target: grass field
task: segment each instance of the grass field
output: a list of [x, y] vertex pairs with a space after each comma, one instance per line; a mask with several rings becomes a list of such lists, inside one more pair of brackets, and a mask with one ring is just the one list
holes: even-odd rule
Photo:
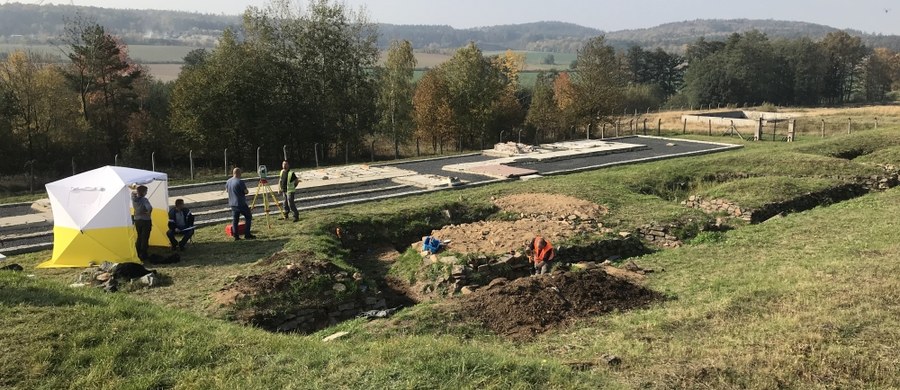
[[[270, 230], [259, 228], [260, 241], [232, 243], [220, 235], [221, 226], [200, 229], [184, 263], [158, 268], [173, 281], [163, 286], [113, 294], [66, 287], [78, 272], [70, 270], [32, 270], [34, 265], [50, 256], [48, 252], [13, 257], [34, 279], [20, 273], [0, 272], [0, 387], [182, 388], [895, 388], [900, 386], [898, 347], [900, 343], [900, 246], [895, 238], [900, 210], [900, 188], [732, 230], [673, 250], [665, 250], [635, 259], [644, 267], [658, 270], [647, 278], [647, 286], [670, 297], [648, 308], [588, 318], [525, 342], [502, 339], [473, 324], [461, 323], [437, 309], [440, 304], [423, 304], [404, 310], [389, 320], [353, 320], [308, 336], [275, 334], [226, 322], [209, 297], [236, 276], [263, 272], [267, 266], [257, 262], [278, 251], [304, 253], [354, 269], [326, 229], [336, 223], [359, 223], [384, 228], [386, 222], [457, 204], [485, 211], [492, 197], [533, 190], [538, 182], [542, 191], [571, 195], [609, 207], [603, 223], [624, 230], [652, 221], [661, 222], [698, 217], [697, 211], [681, 208], [677, 202], [690, 194], [712, 188], [723, 197], [749, 188], [716, 186], [707, 179], [716, 175], [751, 174], [757, 182], [747, 200], [763, 203], [780, 199], [786, 191], [802, 192], [828, 186], [833, 177], [866, 176], [879, 172], [875, 166], [832, 156], [851, 150], [866, 150], [857, 160], [894, 155], [885, 140], [898, 138], [897, 126], [881, 130], [792, 145], [784, 143], [746, 143], [742, 150], [709, 156], [671, 160], [522, 182], [505, 184], [305, 213], [301, 226], [277, 224]], [[570, 364], [597, 360], [603, 354], [615, 354], [623, 360], [619, 366]], [[320, 339], [337, 331], [350, 331], [350, 336], [327, 344]]]
[[[191, 51], [199, 47], [190, 46], [169, 46], [147, 45], [128, 45], [128, 54], [135, 62], [142, 63], [179, 63], [183, 62], [185, 56]], [[0, 44], [0, 52], [12, 52], [17, 50], [21, 50], [48, 54], [65, 59], [59, 47], [51, 45], [33, 45], [11, 44]]]

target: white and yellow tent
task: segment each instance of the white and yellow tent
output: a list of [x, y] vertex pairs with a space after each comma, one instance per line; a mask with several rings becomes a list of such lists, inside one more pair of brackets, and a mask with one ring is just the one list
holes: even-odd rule
[[151, 215], [153, 225], [149, 242], [151, 246], [169, 246], [166, 234], [168, 218], [168, 196], [167, 175], [163, 173], [115, 166], [106, 166], [46, 184], [54, 220], [54, 241], [52, 258], [38, 266], [38, 268], [87, 267], [91, 261], [98, 264], [104, 261], [117, 262], [138, 262], [135, 246], [136, 233], [132, 221], [131, 193], [133, 185], [144, 185], [148, 187], [147, 197], [153, 208]]

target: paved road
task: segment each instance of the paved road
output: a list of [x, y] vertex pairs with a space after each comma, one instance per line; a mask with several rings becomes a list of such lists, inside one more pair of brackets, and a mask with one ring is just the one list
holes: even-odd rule
[[[591, 169], [632, 162], [727, 150], [723, 145], [681, 140], [662, 139], [649, 137], [622, 137], [617, 141], [645, 145], [645, 149], [633, 151], [544, 162], [515, 163], [509, 165], [536, 170], [541, 174], [556, 174]], [[298, 199], [298, 206], [304, 209], [331, 207], [347, 203], [368, 201], [385, 197], [392, 197], [422, 192], [421, 188], [396, 184], [389, 179], [361, 183], [354, 187], [330, 188], [324, 187], [311, 191], [303, 191]], [[481, 155], [463, 155], [463, 156], [388, 164], [383, 164], [424, 174], [456, 177], [473, 184], [495, 179], [485, 176], [446, 171], [441, 168], [448, 165], [490, 160], [495, 158]], [[52, 237], [52, 226], [49, 222], [27, 225], [0, 227], [0, 249], [39, 244], [50, 244]], [[230, 211], [224, 203], [191, 208], [199, 225], [216, 222], [230, 217]], [[208, 183], [203, 185], [178, 186], [170, 188], [170, 199], [190, 194], [223, 190], [224, 183]], [[0, 208], [3, 216], [23, 215], [34, 212], [27, 205]], [[249, 178], [248, 186], [253, 195], [258, 182]], [[262, 201], [257, 201], [256, 213], [262, 213]], [[278, 211], [274, 204], [269, 210]]]

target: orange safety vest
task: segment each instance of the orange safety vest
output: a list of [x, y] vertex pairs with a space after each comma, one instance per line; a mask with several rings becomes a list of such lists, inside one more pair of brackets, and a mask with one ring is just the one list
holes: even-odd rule
[[[544, 239], [545, 245], [543, 248], [539, 249], [535, 247], [537, 240], [541, 238], [540, 236], [536, 236], [532, 244], [532, 249], [534, 252], [534, 262], [538, 262], [538, 259], [543, 259], [549, 252], [553, 250], [552, 244], [548, 241]], [[549, 262], [549, 259], [545, 260]]]

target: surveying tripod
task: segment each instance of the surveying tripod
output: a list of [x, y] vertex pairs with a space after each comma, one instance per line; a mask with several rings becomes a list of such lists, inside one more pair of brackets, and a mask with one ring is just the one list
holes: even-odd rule
[[265, 218], [266, 218], [267, 228], [271, 228], [269, 215], [270, 213], [270, 205], [269, 200], [271, 196], [272, 203], [276, 206], [280, 213], [280, 214], [284, 214], [279, 201], [269, 186], [266, 176], [266, 170], [264, 165], [261, 165], [258, 170], [260, 174], [258, 185], [250, 206], [251, 212], [254, 208], [258, 197], [262, 194], [262, 198]]

